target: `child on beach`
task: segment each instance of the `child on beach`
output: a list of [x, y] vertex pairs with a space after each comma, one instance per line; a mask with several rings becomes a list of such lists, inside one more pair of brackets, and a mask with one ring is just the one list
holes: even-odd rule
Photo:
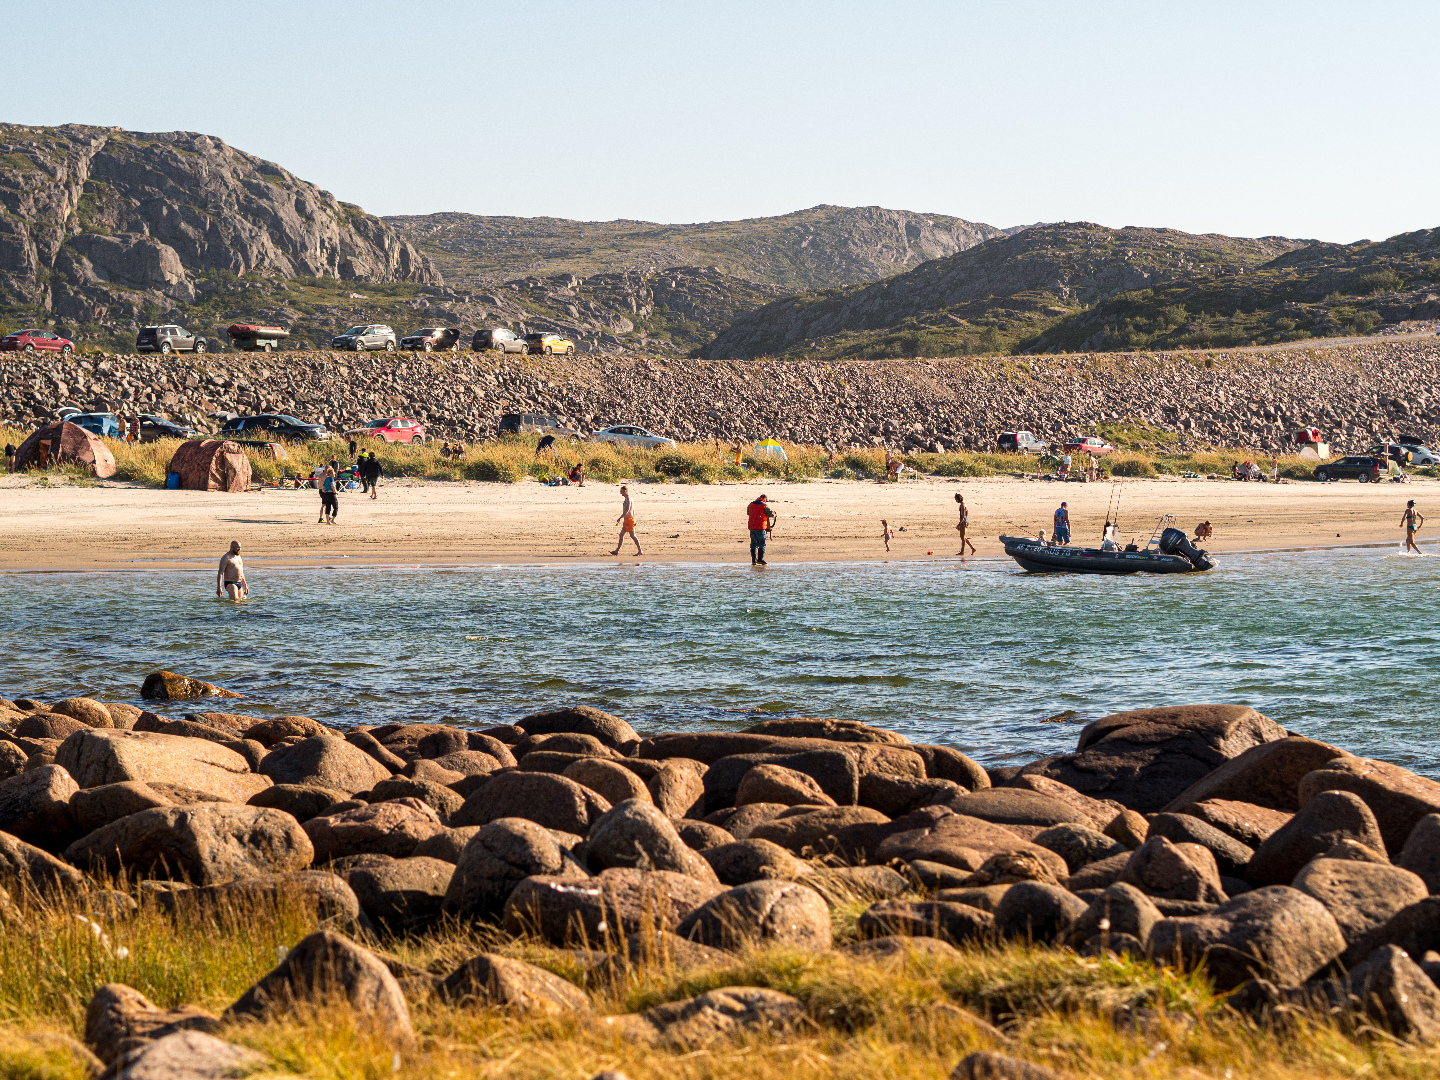
[[890, 552], [890, 542], [893, 538], [893, 533], [886, 520], [882, 519], [882, 538], [884, 542], [886, 553]]

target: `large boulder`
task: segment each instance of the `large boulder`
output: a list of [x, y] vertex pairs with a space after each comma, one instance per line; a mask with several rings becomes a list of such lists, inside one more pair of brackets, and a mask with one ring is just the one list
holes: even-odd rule
[[639, 742], [639, 734], [623, 719], [589, 706], [574, 706], [531, 714], [515, 724], [529, 736], [540, 734], [575, 733], [591, 735], [610, 748], [617, 749]]
[[446, 891], [444, 909], [461, 919], [500, 920], [506, 901], [521, 881], [534, 876], [542, 876], [554, 879], [586, 879], [588, 874], [547, 829], [522, 818], [501, 818], [481, 826], [460, 853]]
[[1052, 796], [1038, 792], [1002, 786], [954, 796], [944, 804], [959, 814], [1000, 825], [1024, 827], [1033, 834], [1063, 823], [1079, 822], [1096, 828], [1095, 820], [1078, 812], [1075, 808]]
[[76, 825], [77, 834], [83, 836], [130, 814], [157, 807], [194, 805], [230, 801], [176, 783], [156, 781], [129, 781], [78, 790], [71, 798], [69, 808]]
[[213, 917], [216, 912], [302, 907], [317, 920], [335, 920], [354, 922], [360, 918], [361, 908], [354, 890], [336, 874], [323, 871], [301, 870], [276, 873], [255, 874], [221, 884], [163, 891], [156, 894], [161, 906], [173, 913], [203, 913]]
[[1175, 843], [1191, 843], [1207, 848], [1214, 856], [1221, 875], [1238, 878], [1246, 878], [1246, 870], [1254, 852], [1251, 848], [1198, 818], [1182, 813], [1160, 813], [1150, 820], [1147, 834], [1148, 838], [1163, 837]]
[[183, 879], [197, 885], [210, 885], [260, 873], [305, 869], [311, 863], [315, 849], [295, 819], [277, 810], [223, 803], [209, 803], [183, 807], [158, 807], [120, 818], [70, 845], [64, 856], [73, 865], [101, 867], [108, 872]]
[[1424, 961], [1427, 952], [1440, 950], [1440, 897], [1429, 896], [1396, 911], [1378, 926], [1364, 933], [1349, 945], [1341, 959], [1343, 966], [1353, 967], [1368, 957], [1377, 949], [1387, 945], [1398, 945], [1418, 963]]
[[501, 1006], [520, 1014], [559, 1015], [585, 1014], [594, 1010], [589, 997], [575, 985], [552, 973], [524, 962], [490, 953], [482, 953], [468, 960], [439, 985], [439, 994], [445, 1000], [456, 1005]]
[[552, 774], [519, 770], [499, 773], [486, 779], [482, 785], [451, 818], [451, 826], [482, 825], [500, 818], [522, 817], [548, 828], [584, 835], [598, 818], [611, 809], [611, 804], [596, 792], [562, 776]]
[[32, 895], [44, 901], [51, 901], [80, 893], [87, 888], [87, 880], [84, 874], [68, 863], [7, 833], [0, 832], [0, 888], [15, 896]]
[[276, 784], [259, 792], [248, 800], [249, 805], [278, 809], [290, 814], [302, 823], [323, 814], [334, 804], [348, 800], [350, 794], [336, 789], [306, 784]]
[[[877, 811], [857, 805], [821, 808], [797, 807], [750, 827], [745, 837], [768, 840], [798, 855], [804, 855], [808, 850], [818, 855], [835, 854], [853, 860], [879, 838], [876, 827], [890, 825], [890, 819]], [[771, 806], [775, 804], [751, 804], [751, 806]]]
[[705, 849], [700, 855], [710, 866], [720, 882], [728, 886], [736, 886], [763, 879], [795, 880], [808, 872], [809, 867], [785, 849], [774, 843], [761, 839], [750, 839], [725, 843]]
[[373, 804], [309, 819], [301, 827], [313, 846], [315, 862], [319, 864], [351, 855], [380, 854], [402, 859], [411, 856], [419, 843], [445, 829], [434, 809], [418, 800], [406, 798]]
[[1336, 1003], [1348, 1007], [1361, 1017], [1377, 1022], [1396, 1037], [1429, 1044], [1440, 1042], [1440, 991], [1424, 970], [1401, 949], [1392, 944], [1379, 948], [1364, 962], [1349, 971], [1333, 992]]
[[683, 1051], [699, 1051], [715, 1044], [756, 1037], [776, 1038], [807, 1023], [805, 1006], [797, 999], [778, 991], [754, 986], [730, 986], [708, 991], [690, 999], [658, 1005], [639, 1014], [605, 1018], [607, 1023], [618, 1030], [626, 1041], [657, 1044]]
[[141, 697], [152, 700], [177, 701], [195, 700], [205, 697], [240, 698], [245, 695], [227, 690], [207, 682], [168, 671], [157, 671], [147, 676], [141, 686]]
[[1143, 709], [1115, 714], [1090, 723], [1081, 733], [1076, 753], [1045, 759], [1025, 767], [1024, 773], [1049, 776], [1093, 797], [1110, 799], [1136, 811], [1159, 811], [1217, 767], [1256, 746], [1286, 738], [1284, 728], [1247, 706], [1221, 705], [1194, 705]]
[[1061, 1075], [1051, 1068], [992, 1051], [977, 1051], [968, 1055], [960, 1061], [950, 1075], [949, 1080], [1062, 1080]]
[[1063, 941], [1074, 923], [1086, 912], [1088, 906], [1085, 901], [1059, 886], [1035, 881], [1024, 881], [1010, 885], [994, 910], [996, 930], [1003, 936], [1052, 943]]
[[871, 807], [892, 818], [901, 817], [929, 805], [942, 804], [970, 790], [946, 779], [932, 778], [919, 779], [868, 773], [860, 778], [858, 798], [859, 805]]
[[86, 1011], [84, 1039], [102, 1061], [108, 1064], [127, 1052], [178, 1031], [190, 1030], [212, 1033], [220, 1028], [219, 1018], [195, 1005], [163, 1010], [138, 991], [124, 984], [108, 983], [95, 990]]
[[1073, 922], [1068, 933], [1070, 946], [1078, 949], [1088, 947], [1087, 951], [1096, 952], [1102, 947], [1110, 947], [1110, 939], [1124, 936], [1143, 945], [1147, 940], [1154, 926], [1163, 916], [1149, 897], [1132, 885], [1118, 882], [1108, 886]]
[[632, 799], [654, 802], [650, 791], [643, 779], [633, 771], [614, 761], [591, 757], [587, 757], [571, 763], [562, 771], [561, 775], [599, 794], [613, 806]]
[[1198, 819], [1252, 849], [1256, 848], [1293, 817], [1293, 812], [1276, 810], [1241, 801], [1217, 799], [1186, 803], [1175, 811]]
[[1163, 837], [1154, 836], [1130, 854], [1119, 880], [1135, 886], [1150, 896], [1168, 899], [1219, 903], [1226, 899], [1215, 858], [1209, 850], [1199, 845], [1187, 843], [1176, 844]]
[[74, 837], [75, 827], [69, 805], [70, 800], [79, 789], [72, 777], [60, 766], [46, 765], [0, 781], [0, 830], [51, 851], [65, 847]]
[[1428, 896], [1425, 884], [1418, 876], [1400, 867], [1372, 862], [1320, 857], [1308, 862], [1293, 879], [1293, 887], [1321, 902], [1335, 919], [1347, 943], [1352, 943], [1384, 923], [1398, 911]]
[[752, 780], [749, 802], [778, 802], [791, 806], [807, 801], [806, 796], [816, 791], [824, 793], [833, 804], [854, 805], [857, 799], [860, 771], [853, 746], [848, 750], [842, 747], [828, 747], [791, 753], [763, 752], [732, 755], [712, 763], [704, 774], [705, 806], [710, 812], [739, 804], [740, 785], [754, 768], [761, 765], [773, 765], [808, 778], [813, 782], [813, 787], [784, 774], [768, 774], [783, 796], [769, 801], [755, 786], [762, 778]]
[[1394, 863], [1412, 872], [1421, 878], [1430, 894], [1440, 893], [1440, 814], [1427, 814], [1416, 823]]
[[252, 725], [246, 729], [245, 738], [258, 742], [268, 749], [285, 740], [330, 736], [339, 737], [335, 732], [307, 717], [290, 715], [268, 719]]
[[422, 857], [394, 858], [382, 854], [351, 857], [336, 869], [336, 874], [349, 885], [366, 915], [378, 924], [394, 932], [428, 926], [440, 917], [443, 903], [455, 869], [453, 865], [438, 859]]
[[1293, 818], [1269, 837], [1253, 854], [1246, 877], [1256, 885], [1289, 884], [1309, 860], [1323, 853], [1342, 840], [1354, 840], [1383, 854], [1387, 848], [1375, 816], [1360, 796], [1344, 791], [1326, 791], [1313, 795]]
[[882, 900], [871, 905], [857, 920], [857, 929], [866, 937], [932, 937], [959, 944], [970, 941], [991, 939], [995, 933], [995, 916], [990, 912], [966, 903], [946, 901], [918, 901]]
[[671, 820], [647, 800], [631, 799], [614, 806], [592, 824], [588, 839], [588, 854], [593, 864], [602, 867], [632, 867], [651, 870], [667, 870], [685, 874], [703, 882], [718, 883], [718, 879], [707, 861], [683, 842]]
[[254, 774], [243, 756], [216, 743], [156, 733], [108, 729], [88, 729], [65, 738], [56, 751], [55, 763], [65, 769], [82, 789], [127, 781], [183, 781], [187, 786], [241, 804], [272, 783], [268, 777]]
[[1096, 798], [1083, 794], [1067, 784], [1040, 774], [1023, 774], [1015, 777], [1003, 787], [1016, 791], [1027, 791], [1047, 796], [1068, 806], [1073, 812], [1072, 821], [1084, 823], [1102, 831], [1119, 815], [1125, 813], [1125, 807], [1110, 799]]
[[896, 858], [905, 861], [923, 860], [973, 872], [979, 870], [992, 856], [1003, 853], [1028, 853], [1050, 868], [1054, 875], [1061, 878], [1068, 873], [1064, 860], [1056, 853], [1022, 838], [1019, 834], [1004, 826], [963, 815], [950, 813], [933, 820], [916, 822], [916, 827], [895, 832], [884, 839], [869, 853], [871, 862], [885, 864]]
[[792, 717], [767, 720], [745, 729], [745, 733], [764, 735], [777, 739], [790, 738], [824, 739], [828, 741], [909, 745], [908, 739], [898, 733], [870, 726], [859, 721], [839, 719]]
[[504, 927], [512, 934], [532, 933], [559, 946], [593, 944], [657, 930], [674, 931], [694, 910], [721, 891], [720, 887], [674, 872], [612, 868], [594, 878], [576, 881], [573, 877], [531, 876], [518, 884], [504, 904]]
[[367, 801], [374, 803], [404, 799], [414, 799], [429, 805], [445, 821], [464, 804], [464, 798], [452, 789], [434, 781], [397, 776], [393, 776], [375, 785], [365, 796]]
[[822, 951], [831, 948], [831, 926], [828, 906], [821, 895], [804, 885], [791, 881], [764, 880], [735, 887], [708, 900], [679, 924], [676, 932], [681, 936], [715, 948], [734, 949], [761, 942], [796, 946], [808, 950]]
[[293, 1011], [296, 1006], [322, 1006], [341, 998], [363, 1022], [367, 1033], [401, 1046], [412, 1046], [415, 1040], [408, 1007], [400, 987], [386, 965], [372, 953], [339, 934], [324, 930], [310, 934], [289, 950], [281, 962], [240, 997], [226, 1012], [226, 1018], [261, 1018]]
[[260, 772], [277, 784], [321, 786], [350, 793], [366, 792], [392, 776], [391, 771], [359, 748], [336, 735], [318, 735], [271, 749], [260, 764]]
[[[674, 818], [697, 818], [704, 813], [705, 796], [703, 776], [707, 767], [698, 762], [677, 759], [663, 762], [647, 775], [641, 772], [653, 801], [668, 816]], [[648, 764], [640, 759], [626, 759], [625, 767], [638, 770]]]
[[907, 748], [920, 755], [924, 762], [927, 777], [948, 780], [967, 790], [973, 791], [991, 787], [991, 782], [983, 767], [963, 753], [950, 747], [925, 744], [910, 744]]
[[1400, 766], [1364, 758], [1346, 757], [1333, 760], [1302, 778], [1297, 793], [1303, 806], [1322, 791], [1338, 791], [1351, 792], [1363, 800], [1373, 813], [1384, 839], [1384, 850], [1399, 851], [1420, 819], [1428, 814], [1440, 812], [1440, 783], [1420, 776]]
[[1153, 926], [1148, 943], [1149, 952], [1160, 962], [1197, 966], [1203, 963], [1217, 988], [1231, 990], [1252, 979], [1265, 979], [1281, 987], [1298, 987], [1339, 956], [1346, 942], [1332, 915], [1319, 901], [1287, 886], [1268, 886], [1239, 896], [1201, 915], [1163, 919]]
[[264, 1070], [270, 1064], [265, 1056], [254, 1050], [229, 1043], [203, 1031], [178, 1030], [151, 1041], [145, 1041], [116, 1059], [104, 1073], [105, 1080], [228, 1080]]
[[88, 730], [91, 726], [80, 720], [68, 716], [46, 712], [27, 715], [14, 729], [13, 733], [17, 738], [32, 739], [63, 740], [76, 732]]
[[811, 776], [779, 764], [762, 763], [753, 766], [745, 772], [736, 790], [734, 801], [737, 807], [752, 803], [776, 803], [788, 806], [801, 805], [832, 806], [837, 802], [822, 790], [820, 786]]
[[1242, 801], [1278, 811], [1296, 811], [1302, 805], [1298, 795], [1299, 781], [1306, 775], [1335, 759], [1351, 757], [1346, 751], [1322, 742], [1298, 736], [1289, 736], [1255, 746], [1215, 768], [1178, 795], [1164, 809], [1168, 811], [1179, 811], [1188, 804], [1213, 800]]
[[1112, 856], [1126, 853], [1127, 849], [1117, 841], [1084, 825], [1069, 823], [1050, 828], [1035, 836], [1033, 842], [1060, 855], [1070, 873], [1074, 873], [1086, 866]]
[[86, 697], [72, 697], [55, 702], [49, 707], [52, 713], [73, 718], [92, 728], [115, 728], [109, 709], [99, 701]]

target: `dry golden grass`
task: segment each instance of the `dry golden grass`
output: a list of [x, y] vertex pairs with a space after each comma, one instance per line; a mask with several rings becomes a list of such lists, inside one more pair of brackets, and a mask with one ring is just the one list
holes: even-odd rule
[[[1279, 1027], [1260, 1026], [1229, 1011], [1203, 977], [1129, 960], [1083, 958], [1067, 950], [1022, 944], [964, 947], [958, 957], [932, 958], [916, 953], [887, 962], [790, 948], [755, 949], [710, 969], [644, 968], [621, 982], [588, 985], [600, 1016], [631, 1012], [726, 985], [761, 985], [793, 995], [806, 1005], [808, 1025], [796, 1033], [756, 1036], [686, 1052], [636, 1043], [600, 1019], [519, 1017], [501, 1009], [449, 1006], [426, 994], [412, 994], [411, 1007], [420, 1046], [397, 1061], [392, 1047], [344, 1008], [228, 1025], [221, 1037], [263, 1051], [277, 1072], [328, 1080], [513, 1077], [582, 1080], [614, 1067], [636, 1080], [879, 1080], [946, 1077], [959, 1059], [975, 1049], [997, 1049], [1077, 1076], [1132, 1080], [1178, 1077], [1272, 1080], [1328, 1080], [1360, 1076], [1416, 1078], [1440, 1072], [1440, 1050], [1404, 1044], [1382, 1033], [1349, 1031], [1340, 1019], [1296, 1018]], [[218, 1013], [275, 964], [278, 953], [315, 928], [314, 916], [283, 900], [176, 920], [146, 901], [136, 915], [112, 919], [88, 915], [79, 904], [29, 909], [0, 932], [0, 1076], [44, 1080], [81, 1080], [89, 1068], [73, 1042], [83, 1035], [84, 1010], [96, 987], [108, 981], [127, 982], [163, 1007], [193, 1002]], [[496, 929], [449, 924], [427, 933], [363, 943], [438, 974], [486, 948], [526, 959], [586, 985], [587, 969], [573, 953], [534, 942], [507, 942]]]

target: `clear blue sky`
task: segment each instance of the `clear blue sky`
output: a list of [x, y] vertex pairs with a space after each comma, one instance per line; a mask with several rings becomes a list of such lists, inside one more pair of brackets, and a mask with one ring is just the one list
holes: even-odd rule
[[1053, 3], [793, 2], [411, 2], [10, 0], [4, 24], [12, 47], [0, 118], [25, 124], [95, 123], [149, 131], [201, 131], [273, 161], [376, 214], [441, 211], [685, 222], [772, 215], [827, 202], [939, 212], [1004, 226], [1061, 219], [1350, 241], [1440, 225], [1436, 202], [1439, 5], [1419, 3]]

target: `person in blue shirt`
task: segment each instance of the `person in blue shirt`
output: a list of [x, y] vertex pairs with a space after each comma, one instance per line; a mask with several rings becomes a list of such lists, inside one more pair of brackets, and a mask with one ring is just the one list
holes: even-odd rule
[[322, 503], [321, 516], [318, 523], [334, 524], [338, 511], [338, 502], [334, 469], [327, 466], [320, 480], [319, 486]]
[[1070, 524], [1068, 512], [1068, 503], [1063, 501], [1054, 514], [1054, 542], [1062, 545], [1068, 544], [1070, 540]]

